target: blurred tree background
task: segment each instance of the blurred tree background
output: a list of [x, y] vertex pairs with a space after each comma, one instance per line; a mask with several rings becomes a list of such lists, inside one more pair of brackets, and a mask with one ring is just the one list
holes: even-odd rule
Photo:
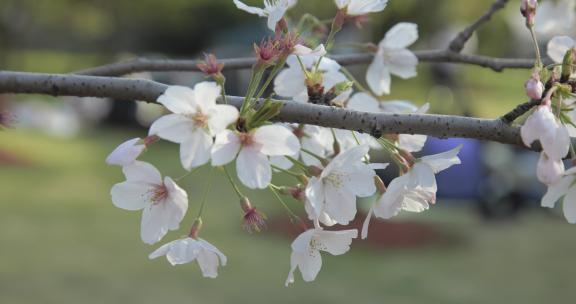
[[[388, 222], [380, 222], [382, 229], [370, 242], [355, 241], [352, 251], [341, 257], [324, 256], [324, 266], [315, 283], [306, 284], [299, 279], [290, 289], [282, 287], [289, 265], [291, 235], [285, 232], [285, 213], [269, 192], [258, 192], [250, 197], [255, 205], [270, 216], [270, 231], [251, 236], [240, 229], [240, 209], [221, 172], [216, 174], [218, 187], [210, 194], [203, 235], [230, 257], [217, 280], [202, 279], [196, 265], [172, 267], [163, 260], [148, 261], [147, 254], [157, 247], [144, 245], [138, 238], [140, 215], [114, 208], [109, 198], [110, 187], [124, 178], [119, 168], [105, 166], [104, 159], [115, 146], [128, 138], [145, 135], [145, 128], [120, 128], [108, 124], [109, 120], [91, 124], [87, 116], [72, 119], [70, 107], [103, 105], [105, 101], [0, 95], [0, 107], [15, 99], [14, 105], [33, 103], [33, 116], [25, 106], [18, 113], [25, 127], [0, 132], [0, 303], [271, 303], [351, 303], [420, 303], [570, 303], [574, 299], [571, 283], [576, 271], [573, 266], [574, 230], [558, 213], [530, 207], [520, 215], [487, 221], [477, 213], [477, 192], [467, 197], [440, 197], [435, 207], [422, 215], [405, 214]], [[38, 72], [65, 73], [140, 56], [155, 58], [200, 58], [206, 50], [224, 58], [252, 56], [252, 45], [270, 33], [262, 19], [237, 10], [230, 0], [0, 0], [0, 69]], [[523, 85], [529, 71], [507, 70], [501, 74], [477, 67], [421, 63], [418, 78], [406, 80], [394, 78], [391, 99], [411, 100], [418, 104], [430, 102], [434, 113], [471, 114], [481, 117], [496, 117], [525, 99]], [[377, 42], [397, 22], [413, 22], [419, 25], [420, 39], [412, 49], [444, 48], [452, 35], [484, 13], [493, 0], [392, 0], [384, 12], [370, 16], [371, 22], [360, 31], [349, 25], [337, 38], [344, 43], [336, 48], [336, 52], [356, 52], [345, 47], [345, 42]], [[523, 189], [522, 195], [543, 190], [533, 186], [536, 155], [499, 145], [486, 145], [475, 141], [429, 140], [443, 147], [465, 142], [471, 154], [464, 164], [438, 176], [440, 190], [462, 188], [465, 182], [495, 205], [512, 190]], [[518, 1], [510, 1], [510, 5], [479, 30], [466, 52], [505, 57], [531, 56], [530, 38], [519, 16]], [[177, 146], [160, 142], [143, 157], [169, 176], [182, 176]], [[190, 194], [190, 211], [180, 230], [165, 237], [166, 242], [184, 234], [198, 208], [207, 170], [183, 179], [182, 185]], [[301, 0], [289, 14], [295, 18], [309, 12], [324, 20], [333, 17], [336, 10], [332, 0]], [[153, 73], [150, 77], [164, 82], [190, 85], [204, 79], [198, 73]], [[227, 92], [240, 95], [246, 87], [247, 71], [228, 72]], [[350, 70], [363, 80], [366, 66], [353, 66]], [[142, 114], [148, 122], [163, 112], [152, 105], [154, 115]], [[141, 106], [133, 103], [116, 103], [131, 110]], [[537, 202], [529, 196], [520, 198], [535, 207]], [[247, 4], [261, 6], [262, 0], [245, 0]], [[303, 208], [296, 201], [289, 202], [297, 211]], [[52, 128], [60, 130], [53, 134], [45, 131]], [[125, 120], [121, 110], [117, 120]], [[46, 103], [57, 110], [46, 110]]]

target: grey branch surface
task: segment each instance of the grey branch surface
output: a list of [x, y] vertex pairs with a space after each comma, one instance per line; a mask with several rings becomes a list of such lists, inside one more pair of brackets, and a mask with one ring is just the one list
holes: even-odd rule
[[[502, 119], [488, 119], [443, 115], [415, 114], [394, 114], [361, 112], [333, 107], [287, 101], [277, 101], [284, 104], [276, 121], [282, 122], [299, 123], [351, 130], [373, 134], [383, 133], [422, 134], [442, 138], [454, 137], [471, 138], [493, 141], [507, 144], [522, 145], [518, 127], [509, 125]], [[157, 99], [169, 86], [149, 80], [142, 80], [78, 75], [46, 74], [2, 71], [0, 75], [0, 94], [20, 93], [43, 94], [58, 96], [103, 97], [119, 100], [138, 100], [155, 103]], [[242, 97], [228, 96], [229, 104], [239, 107], [243, 101]]]
[[[199, 72], [197, 65], [202, 60], [187, 60], [155, 59], [137, 58], [137, 59], [105, 65], [76, 72], [74, 73], [80, 75], [103, 76], [120, 76], [140, 72]], [[449, 63], [453, 63], [473, 65], [491, 69], [495, 71], [501, 71], [505, 69], [531, 69], [534, 65], [534, 59], [499, 58], [477, 55], [468, 55], [448, 50], [437, 49], [439, 50], [423, 50], [414, 52], [420, 61], [426, 62]], [[357, 54], [332, 55], [330, 57], [342, 65], [368, 64], [373, 60], [373, 54], [365, 53]], [[256, 62], [255, 57], [223, 59], [218, 61], [225, 64], [223, 71], [230, 70], [250, 69]]]

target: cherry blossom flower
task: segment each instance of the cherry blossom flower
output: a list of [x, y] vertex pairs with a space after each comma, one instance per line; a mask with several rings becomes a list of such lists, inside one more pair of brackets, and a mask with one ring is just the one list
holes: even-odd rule
[[272, 173], [268, 156], [275, 156], [296, 155], [300, 150], [300, 144], [297, 137], [285, 127], [277, 125], [266, 125], [250, 131], [246, 133], [241, 133], [236, 131], [226, 130], [218, 134], [214, 145], [212, 148], [212, 166], [221, 166], [231, 162], [236, 158], [236, 168], [240, 181], [247, 187], [253, 189], [264, 189], [270, 184]]
[[126, 166], [131, 164], [145, 151], [147, 147], [158, 139], [156, 136], [149, 136], [144, 139], [138, 138], [134, 138], [127, 141], [121, 144], [107, 157], [106, 162], [110, 165]]
[[336, 5], [340, 10], [345, 10], [347, 15], [352, 16], [358, 16], [382, 11], [387, 7], [388, 0], [335, 0]]
[[524, 124], [521, 128], [521, 136], [524, 143], [528, 148], [535, 140], [539, 140], [543, 148], [543, 150], [549, 158], [556, 160], [560, 160], [568, 153], [570, 142], [569, 134], [567, 129], [563, 124], [559, 123], [553, 113], [549, 104], [545, 104], [539, 106], [526, 120]]
[[570, 37], [566, 36], [557, 36], [552, 38], [549, 42], [547, 46], [547, 53], [550, 58], [556, 63], [562, 63], [565, 55], [567, 51], [571, 49], [576, 47], [576, 41]]
[[150, 135], [156, 135], [166, 140], [180, 144], [180, 156], [183, 167], [188, 170], [192, 168], [201, 166], [210, 160], [210, 153], [213, 142], [213, 137], [238, 119], [239, 114], [237, 109], [233, 106], [216, 104], [216, 100], [221, 92], [221, 87], [212, 82], [202, 82], [195, 85], [194, 89], [178, 86], [170, 86], [163, 95], [158, 98], [158, 101], [175, 114], [165, 115], [154, 122], [149, 130]]
[[142, 241], [148, 244], [153, 244], [161, 240], [169, 230], [175, 230], [179, 228], [179, 224], [183, 218], [188, 208], [188, 197], [186, 192], [182, 189], [168, 176], [163, 179], [159, 171], [151, 164], [139, 161], [135, 161], [130, 165], [123, 167], [123, 171], [126, 178], [125, 182], [114, 185], [111, 191], [112, 201], [116, 207], [130, 211], [143, 210], [141, 225], [141, 237]]
[[407, 47], [414, 43], [418, 38], [418, 34], [417, 25], [412, 23], [399, 23], [387, 32], [383, 40], [379, 43], [377, 52], [373, 60], [368, 69], [366, 79], [368, 84], [372, 91], [378, 95], [389, 94], [391, 83], [391, 75], [395, 75], [404, 79], [410, 78], [416, 76], [416, 67], [418, 64], [418, 59]]
[[300, 270], [303, 280], [307, 282], [314, 281], [320, 270], [322, 265], [322, 261], [320, 251], [324, 251], [334, 255], [341, 255], [349, 251], [352, 240], [357, 237], [358, 232], [356, 229], [339, 231], [326, 231], [318, 226], [316, 228], [305, 231], [296, 238], [291, 245], [292, 251], [290, 261], [290, 270], [285, 285], [289, 287], [289, 284], [294, 283], [294, 273], [297, 268]]
[[[306, 82], [306, 76], [299, 63], [296, 55], [290, 55], [287, 60], [288, 68], [281, 71], [275, 79], [274, 84], [274, 90], [277, 95], [284, 97], [288, 97], [299, 102], [309, 102], [308, 89]], [[347, 77], [339, 71], [341, 67], [337, 62], [329, 58], [312, 55], [300, 57], [303, 64], [307, 70], [311, 70], [315, 67], [318, 60], [321, 60], [318, 66], [322, 79], [322, 85], [325, 93], [340, 83], [348, 81]], [[352, 92], [352, 89], [343, 91], [340, 95], [333, 99], [334, 102], [346, 101]]]
[[559, 180], [553, 184], [549, 185], [546, 194], [542, 197], [541, 204], [543, 207], [554, 208], [556, 201], [563, 200], [563, 212], [567, 221], [572, 224], [576, 224], [576, 187], [573, 185], [576, 180], [576, 167], [572, 167], [571, 169], [567, 170]]
[[[409, 102], [403, 101], [389, 101], [381, 102], [369, 94], [362, 92], [353, 95], [348, 102], [347, 107], [354, 110], [375, 113], [382, 112], [382, 113], [405, 114], [425, 114], [429, 108], [428, 102], [419, 108]], [[398, 147], [409, 152], [419, 152], [424, 146], [427, 139], [427, 135], [409, 134], [399, 134], [397, 137]]]
[[422, 212], [428, 209], [430, 204], [434, 204], [436, 200], [437, 185], [436, 183], [435, 174], [461, 163], [457, 155], [462, 147], [461, 145], [453, 149], [439, 154], [425, 156], [419, 159], [407, 173], [396, 178], [389, 184], [385, 192], [371, 208], [363, 225], [362, 234], [363, 239], [367, 237], [369, 222], [373, 212], [376, 217], [385, 219], [389, 219], [397, 215], [403, 210], [409, 212]]
[[225, 266], [227, 262], [227, 259], [225, 255], [213, 245], [201, 238], [196, 239], [189, 237], [188, 237], [170, 242], [160, 247], [149, 255], [149, 259], [154, 259], [165, 255], [169, 263], [173, 266], [192, 262], [196, 260], [201, 270], [204, 277], [209, 278], [216, 278], [218, 274], [217, 271], [220, 265]]
[[248, 12], [248, 13], [258, 15], [258, 16], [267, 18], [267, 25], [270, 30], [275, 31], [277, 23], [283, 18], [287, 10], [293, 7], [297, 2], [297, 0], [264, 0], [264, 8], [253, 7], [249, 6], [238, 0], [234, 0], [234, 3], [238, 9]]
[[334, 222], [344, 225], [348, 224], [356, 216], [356, 197], [366, 197], [372, 195], [376, 190], [374, 183], [374, 179], [375, 173], [372, 167], [363, 162], [363, 160], [369, 150], [369, 146], [365, 145], [357, 146], [337, 155], [322, 171], [319, 176], [314, 176], [310, 179], [306, 188], [306, 192], [307, 204], [309, 204], [313, 212], [310, 216], [314, 218], [318, 218], [324, 213], [334, 221], [322, 221], [325, 225], [330, 225]]

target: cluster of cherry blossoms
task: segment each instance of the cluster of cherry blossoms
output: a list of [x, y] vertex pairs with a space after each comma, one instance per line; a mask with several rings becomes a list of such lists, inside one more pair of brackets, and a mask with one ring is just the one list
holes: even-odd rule
[[[563, 209], [566, 219], [571, 223], [576, 223], [576, 188], [573, 184], [575, 168], [566, 170], [564, 160], [570, 154], [572, 160], [576, 160], [576, 155], [570, 138], [576, 136], [573, 120], [576, 116], [574, 109], [576, 98], [575, 92], [576, 88], [575, 68], [576, 62], [576, 42], [568, 36], [556, 36], [549, 41], [547, 47], [547, 54], [554, 63], [548, 66], [543, 65], [537, 43], [535, 43], [537, 58], [531, 77], [525, 84], [526, 93], [533, 101], [539, 101], [539, 105], [534, 110], [526, 119], [521, 129], [522, 142], [529, 147], [537, 140], [542, 148], [537, 166], [537, 176], [540, 182], [548, 186], [548, 190], [541, 202], [542, 206], [553, 208], [557, 200], [563, 199]], [[536, 42], [534, 29], [537, 21], [546, 22], [542, 17], [538, 19], [538, 0], [523, 0], [521, 4], [521, 13], [525, 17], [527, 26]], [[551, 10], [553, 4], [547, 3], [546, 11]], [[574, 5], [572, 5], [572, 17], [568, 18], [573, 19], [573, 11]]]
[[[288, 10], [297, 4], [297, 0], [265, 0], [263, 8], [249, 6], [238, 0], [232, 0], [238, 9], [267, 19], [267, 26], [274, 34], [253, 47], [257, 60], [241, 108], [227, 104], [223, 66], [212, 54], [198, 67], [214, 82], [201, 82], [192, 87], [171, 86], [156, 100], [170, 112], [153, 123], [147, 137], [128, 140], [111, 153], [106, 162], [122, 167], [126, 180], [113, 186], [111, 193], [114, 205], [125, 210], [142, 210], [141, 239], [148, 244], [157, 244], [171, 231], [178, 230], [188, 209], [189, 195], [177, 183], [178, 179], [163, 176], [153, 165], [138, 160], [139, 156], [160, 139], [180, 145], [180, 165], [191, 173], [203, 166], [217, 167], [223, 172], [238, 197], [246, 229], [250, 232], [263, 230], [266, 225], [266, 217], [254, 206], [242, 188], [271, 191], [286, 209], [289, 218], [304, 231], [293, 241], [287, 285], [293, 282], [297, 268], [305, 282], [314, 280], [322, 267], [321, 250], [339, 256], [349, 251], [353, 239], [368, 237], [370, 218], [390, 219], [402, 212], [423, 212], [436, 202], [436, 174], [460, 163], [458, 156], [461, 146], [440, 154], [417, 157], [412, 154], [422, 150], [427, 139], [424, 135], [400, 134], [362, 134], [354, 131], [301, 124], [274, 123], [272, 119], [280, 113], [281, 103], [275, 102], [272, 97], [290, 102], [308, 103], [374, 113], [427, 113], [429, 104], [418, 107], [409, 102], [385, 100], [391, 89], [392, 75], [405, 79], [416, 76], [418, 59], [409, 48], [418, 38], [417, 25], [410, 23], [399, 23], [391, 28], [377, 46], [372, 47], [375, 56], [367, 71], [364, 86], [330, 56], [336, 35], [346, 23], [366, 22], [366, 14], [384, 11], [388, 0], [334, 0], [338, 11], [329, 24], [307, 15], [294, 25], [286, 15]], [[563, 161], [570, 149], [571, 120], [574, 98], [574, 41], [560, 36], [549, 43], [548, 54], [560, 63], [546, 68], [538, 56], [532, 75], [526, 86], [527, 95], [542, 103], [525, 121], [521, 133], [526, 146], [538, 140], [543, 148], [537, 170], [539, 179], [550, 187], [542, 205], [550, 207], [564, 196], [564, 210], [569, 222], [576, 222], [576, 204], [575, 169], [565, 170]], [[150, 254], [151, 259], [163, 256], [173, 265], [197, 261], [204, 276], [214, 278], [228, 259], [215, 246], [200, 238], [206, 201], [203, 197], [187, 237], [169, 242]], [[372, 197], [373, 201], [360, 233], [356, 229], [330, 230], [333, 225], [348, 225], [357, 215], [357, 198]], [[522, 0], [522, 12], [532, 34], [537, 2]], [[302, 203], [307, 219], [303, 221], [282, 198], [291, 197]], [[388, 170], [395, 166], [400, 174], [387, 185], [378, 177], [377, 170]], [[280, 185], [272, 183], [272, 177], [279, 174], [294, 177], [294, 184]], [[374, 163], [370, 161], [377, 154], [386, 154], [391, 163]], [[270, 87], [273, 92], [270, 96], [264, 96]], [[232, 164], [237, 177], [230, 173]]]

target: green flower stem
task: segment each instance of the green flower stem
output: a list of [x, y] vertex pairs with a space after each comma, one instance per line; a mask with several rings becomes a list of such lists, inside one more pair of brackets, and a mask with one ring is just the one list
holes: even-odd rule
[[269, 187], [270, 191], [273, 193], [275, 197], [281, 204], [287, 212], [288, 214], [292, 219], [299, 220], [299, 218], [288, 206], [284, 201], [275, 188], [279, 188], [271, 184]]
[[536, 39], [536, 34], [533, 26], [530, 26], [529, 28], [531, 36], [534, 46], [536, 54], [536, 65], [539, 69], [542, 68], [543, 64], [542, 63], [541, 54], [537, 38]]
[[266, 67], [258, 63], [254, 66], [251, 78], [246, 95], [244, 99], [244, 103], [242, 105], [240, 112], [241, 115], [245, 114], [247, 110], [251, 108], [253, 101], [252, 97], [256, 91], [264, 73]]
[[263, 85], [260, 90], [255, 96], [254, 99], [259, 99], [264, 93], [272, 81], [276, 76], [282, 69], [284, 66], [286, 62], [287, 57], [283, 57], [276, 64], [271, 72]]
[[205, 209], [206, 204], [207, 200], [208, 194], [210, 190], [212, 183], [213, 167], [211, 167], [209, 172], [206, 184], [205, 189], [202, 200], [201, 204], [197, 218], [200, 219], [201, 219], [202, 216]]
[[241, 199], [246, 196], [241, 192], [239, 188], [236, 184], [225, 166], [223, 166], [223, 171], [224, 171], [227, 178], [235, 192], [240, 199]]

